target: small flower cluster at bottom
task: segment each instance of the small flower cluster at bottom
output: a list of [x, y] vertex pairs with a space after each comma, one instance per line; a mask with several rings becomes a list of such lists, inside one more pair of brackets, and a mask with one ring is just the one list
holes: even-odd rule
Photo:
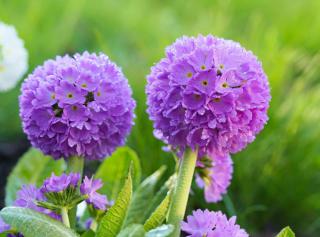
[[181, 229], [186, 233], [188, 237], [249, 237], [246, 231], [240, 228], [240, 226], [236, 224], [236, 217], [231, 217], [229, 220], [221, 211], [215, 212], [207, 210], [203, 211], [199, 209], [192, 212], [192, 215], [187, 216], [187, 221], [181, 223]]
[[[52, 175], [44, 181], [43, 185], [39, 189], [34, 185], [23, 185], [21, 189], [17, 193], [17, 198], [14, 203], [14, 206], [29, 208], [46, 215], [59, 221], [61, 221], [60, 208], [65, 207], [70, 209], [85, 200], [89, 206], [91, 208], [95, 210], [106, 211], [107, 207], [111, 205], [106, 196], [98, 193], [97, 190], [103, 186], [102, 180], [85, 177], [81, 183], [81, 175], [78, 173], [63, 174], [58, 176], [52, 173]], [[11, 227], [0, 218], [0, 233], [10, 231]], [[22, 233], [8, 233], [7, 237], [23, 237]], [[80, 184], [80, 191], [78, 190], [79, 184]]]

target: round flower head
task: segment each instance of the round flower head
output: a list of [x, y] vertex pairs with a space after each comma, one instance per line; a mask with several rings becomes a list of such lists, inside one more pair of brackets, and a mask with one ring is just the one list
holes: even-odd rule
[[245, 230], [241, 229], [239, 225], [236, 224], [236, 217], [233, 217], [228, 220], [228, 219], [223, 213], [219, 212], [208, 211], [208, 210], [203, 211], [199, 209], [193, 212], [193, 214], [188, 216], [186, 222], [181, 222], [181, 229], [188, 234], [190, 234], [186, 236], [193, 237], [204, 237], [202, 236], [211, 237], [249, 237]]
[[67, 158], [71, 156], [80, 156], [90, 159], [102, 159], [112, 153], [116, 147], [123, 145], [126, 137], [129, 133], [133, 124], [135, 102], [132, 98], [132, 93], [127, 81], [120, 69], [103, 54], [96, 55], [85, 52], [81, 55], [58, 57], [54, 60], [48, 60], [41, 66], [37, 67], [33, 73], [29, 75], [23, 84], [20, 99], [20, 114], [24, 130], [33, 146], [41, 149], [44, 153], [52, 156], [57, 159], [62, 157]]
[[199, 168], [199, 172], [196, 176], [196, 183], [200, 188], [204, 188], [205, 200], [208, 202], [217, 202], [222, 200], [224, 194], [227, 193], [227, 190], [231, 182], [233, 170], [233, 163], [229, 154], [224, 156], [215, 156], [211, 158], [209, 162], [211, 163], [209, 167], [197, 168], [197, 171]]
[[151, 72], [148, 76], [147, 95], [148, 112], [151, 120], [154, 121], [155, 136], [168, 144], [173, 148], [183, 150], [187, 147], [194, 149], [198, 147], [200, 157], [210, 152], [225, 154], [238, 152], [255, 139], [255, 135], [261, 131], [268, 119], [267, 114], [270, 98], [270, 91], [268, 81], [260, 63], [254, 55], [235, 42], [214, 37], [210, 35], [204, 36], [195, 37], [182, 37], [166, 49], [166, 57], [152, 67]]
[[13, 88], [25, 73], [27, 71], [28, 63], [28, 55], [26, 50], [24, 47], [24, 43], [19, 37], [14, 27], [5, 24], [0, 21], [0, 91], [5, 91]]

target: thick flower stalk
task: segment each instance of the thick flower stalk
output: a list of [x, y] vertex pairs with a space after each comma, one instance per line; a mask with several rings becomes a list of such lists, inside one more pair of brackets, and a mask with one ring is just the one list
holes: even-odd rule
[[255, 139], [255, 135], [261, 131], [268, 119], [267, 110], [269, 106], [270, 96], [269, 83], [260, 63], [254, 55], [235, 42], [214, 37], [210, 35], [205, 37], [201, 35], [197, 37], [182, 37], [166, 49], [166, 57], [152, 67], [151, 72], [147, 77], [148, 81], [146, 90], [147, 96], [148, 111], [150, 118], [154, 123], [155, 135], [174, 148], [183, 150], [187, 147], [198, 148], [200, 157], [208, 153], [224, 154], [238, 152]]
[[18, 35], [14, 27], [0, 22], [0, 91], [5, 91], [13, 88], [26, 72], [28, 67], [28, 54], [24, 46], [24, 42]]
[[[211, 153], [213, 158], [223, 156], [230, 153], [235, 153], [241, 150], [254, 140], [256, 135], [262, 130], [268, 119], [267, 112], [271, 98], [269, 84], [261, 64], [252, 52], [245, 50], [239, 43], [214, 37], [210, 35], [206, 36], [199, 35], [198, 37], [182, 37], [166, 49], [166, 57], [162, 59], [153, 67], [147, 78], [148, 82], [146, 87], [148, 111], [150, 118], [154, 123], [154, 133], [156, 137], [162, 140], [181, 156], [184, 154], [181, 160], [176, 188], [173, 194], [172, 202], [168, 217], [169, 223], [174, 224], [176, 228], [173, 236], [178, 236], [180, 232], [178, 223], [183, 219], [187, 203], [192, 178], [197, 158], [198, 160]], [[208, 200], [212, 201], [221, 199], [218, 193], [223, 194], [228, 184], [228, 180], [219, 186], [213, 182], [218, 180], [211, 174], [212, 180], [207, 182], [207, 188], [206, 195]], [[226, 168], [228, 172], [223, 179], [229, 179], [230, 173], [230, 168]]]
[[23, 128], [33, 146], [52, 156], [56, 159], [78, 156], [90, 159], [102, 159], [111, 154], [115, 148], [124, 144], [133, 124], [135, 102], [132, 98], [132, 92], [120, 68], [110, 61], [106, 55], [102, 54], [97, 55], [85, 52], [81, 55], [58, 57], [54, 60], [48, 60], [43, 65], [36, 68], [33, 73], [29, 75], [22, 85], [20, 100], [20, 116], [22, 120]]
[[219, 211], [219, 212], [208, 211], [208, 210], [203, 211], [199, 209], [193, 212], [192, 215], [188, 216], [186, 222], [181, 222], [181, 229], [186, 233], [188, 237], [245, 237], [249, 237], [245, 230], [241, 229], [239, 225], [236, 224], [236, 218], [235, 216], [229, 219], [225, 215]]
[[224, 194], [226, 194], [229, 186], [231, 182], [233, 170], [233, 163], [231, 158], [228, 154], [224, 156], [204, 157], [198, 163], [200, 166], [196, 168], [196, 182], [199, 187], [204, 189], [205, 200], [210, 203], [213, 202], [217, 202], [222, 200]]

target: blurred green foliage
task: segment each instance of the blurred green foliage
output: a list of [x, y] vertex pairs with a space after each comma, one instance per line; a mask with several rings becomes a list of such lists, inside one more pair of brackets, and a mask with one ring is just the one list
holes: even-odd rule
[[[86, 50], [105, 53], [122, 68], [132, 86], [137, 103], [136, 116], [136, 124], [129, 139], [129, 145], [136, 150], [141, 159], [144, 176], [149, 174], [163, 164], [173, 164], [169, 155], [161, 151], [162, 144], [152, 136], [152, 125], [146, 113], [144, 88], [150, 67], [164, 55], [164, 48], [182, 35], [212, 34], [236, 40], [259, 56], [270, 79], [273, 99], [271, 105], [269, 122], [265, 129], [247, 149], [233, 156], [235, 163], [234, 179], [229, 194], [234, 206], [234, 211], [238, 216], [240, 224], [252, 234], [280, 230], [281, 226], [289, 225], [296, 231], [298, 236], [320, 236], [320, 142], [320, 52], [320, 0], [310, 0], [219, 0], [190, 1], [182, 0], [126, 0], [103, 1], [93, 0], [57, 0], [53, 1], [29, 0], [0, 0], [0, 20], [15, 25], [30, 54], [30, 71], [45, 60], [59, 54], [79, 52]], [[13, 141], [23, 136], [18, 113], [18, 97], [19, 91], [18, 86], [15, 90], [0, 94], [0, 140]], [[207, 205], [203, 200], [201, 192], [195, 189], [190, 202], [190, 209], [198, 207], [224, 208], [224, 204], [214, 205]], [[230, 212], [230, 200], [226, 201]]]

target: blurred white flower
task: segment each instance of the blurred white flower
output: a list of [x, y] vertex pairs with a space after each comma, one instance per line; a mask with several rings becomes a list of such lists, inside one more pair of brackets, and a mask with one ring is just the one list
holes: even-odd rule
[[19, 37], [14, 27], [5, 24], [0, 21], [0, 91], [5, 91], [13, 88], [26, 72], [28, 67], [28, 53], [24, 47], [24, 43]]

